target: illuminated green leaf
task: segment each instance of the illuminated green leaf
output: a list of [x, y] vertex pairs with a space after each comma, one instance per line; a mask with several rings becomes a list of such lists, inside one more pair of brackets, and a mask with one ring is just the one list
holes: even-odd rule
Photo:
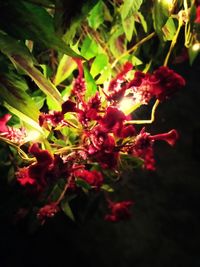
[[93, 77], [94, 79], [98, 74], [102, 73], [101, 72], [105, 67], [106, 65], [107, 67], [108, 61], [108, 56], [105, 54], [99, 54], [99, 56], [98, 54], [92, 64], [91, 68], [90, 73]]
[[90, 11], [88, 19], [89, 26], [95, 30], [102, 24], [104, 20], [103, 3], [101, 0], [94, 6], [94, 8]]
[[176, 32], [176, 30], [177, 30], [173, 19], [170, 17], [167, 21], [165, 25], [163, 26], [162, 30], [164, 34], [164, 40], [169, 41], [171, 41], [173, 38]]
[[122, 19], [123, 20], [130, 14], [130, 10], [133, 13], [138, 11], [143, 1], [144, 0], [124, 0], [124, 2], [121, 7], [120, 12]]
[[88, 36], [84, 39], [82, 46], [81, 47], [81, 55], [88, 60], [92, 58], [97, 55], [99, 50], [98, 45], [95, 41]]
[[74, 60], [70, 57], [64, 54], [60, 61], [58, 66], [54, 81], [54, 83], [56, 86], [58, 85], [71, 75], [74, 70], [75, 70], [77, 66]]
[[86, 87], [85, 98], [88, 99], [93, 96], [94, 96], [97, 90], [97, 86], [94, 80], [87, 67], [85, 65], [84, 68], [84, 74], [86, 85]]

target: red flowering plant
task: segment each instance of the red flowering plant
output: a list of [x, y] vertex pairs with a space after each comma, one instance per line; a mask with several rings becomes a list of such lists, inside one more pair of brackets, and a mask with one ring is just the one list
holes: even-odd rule
[[[78, 23], [77, 16], [72, 17], [67, 28], [63, 25], [67, 24], [64, 17], [62, 23], [53, 21], [57, 16], [57, 4], [50, 0], [48, 9], [39, 0], [36, 4], [21, 0], [16, 4], [9, 0], [7, 5], [0, 4], [1, 9], [21, 17], [8, 27], [0, 20], [0, 59], [6, 67], [1, 69], [0, 77], [2, 113], [0, 120], [0, 141], [7, 144], [8, 156], [14, 158], [9, 164], [12, 171], [8, 175], [13, 177], [12, 182], [28, 200], [19, 210], [33, 211], [38, 220], [42, 223], [62, 210], [73, 220], [75, 219], [71, 205], [80, 195], [85, 194], [89, 199], [91, 195], [100, 195], [104, 197], [107, 208], [104, 215], [106, 220], [114, 222], [130, 218], [133, 200], [112, 200], [116, 181], [122, 177], [126, 161], [133, 168], [139, 167], [151, 171], [157, 170], [154, 155], [154, 143], [160, 140], [167, 142], [170, 146], [174, 146], [179, 136], [175, 129], [171, 129], [166, 133], [160, 133], [153, 135], [146, 130], [145, 126], [154, 122], [156, 110], [159, 104], [168, 100], [185, 86], [184, 78], [168, 66], [169, 61], [176, 62], [185, 44], [191, 64], [199, 52], [193, 48], [198, 44], [198, 14], [199, 8], [194, 1], [139, 1], [93, 1], [89, 1], [81, 7]], [[150, 120], [139, 120], [134, 118], [134, 111], [142, 105], [150, 106], [154, 102]], [[32, 26], [25, 28], [24, 33], [20, 32], [21, 23], [28, 20], [30, 14]], [[148, 17], [149, 23], [144, 19], [150, 3], [152, 15]], [[185, 28], [184, 45], [178, 34]], [[63, 39], [59, 38], [55, 25], [63, 34]], [[60, 1], [63, 12], [67, 7]], [[48, 49], [41, 48], [41, 44]], [[143, 126], [138, 129], [138, 124]]]

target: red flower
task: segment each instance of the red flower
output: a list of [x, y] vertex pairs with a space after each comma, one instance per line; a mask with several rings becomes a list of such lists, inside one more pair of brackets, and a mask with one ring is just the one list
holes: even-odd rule
[[109, 132], [113, 132], [112, 131], [116, 125], [117, 124], [122, 124], [126, 117], [123, 112], [116, 108], [112, 107], [108, 107], [106, 111], [106, 113], [103, 118], [99, 121], [103, 131]]
[[79, 169], [74, 172], [74, 174], [76, 177], [81, 179], [85, 181], [90, 185], [93, 187], [98, 188], [100, 188], [103, 183], [103, 177], [101, 173], [95, 170], [90, 171], [83, 169]]
[[76, 103], [70, 100], [65, 101], [62, 105], [62, 114], [64, 114], [68, 112], [76, 112]]
[[200, 23], [200, 7], [199, 5], [196, 9], [196, 17], [195, 21], [196, 23]]
[[29, 148], [29, 152], [35, 156], [37, 160], [37, 164], [42, 164], [40, 165], [48, 166], [53, 163], [53, 156], [46, 150], [44, 150], [40, 149], [37, 143], [35, 143]]
[[173, 146], [177, 140], [178, 138], [178, 134], [176, 130], [174, 130], [174, 129], [167, 133], [159, 134], [151, 136], [149, 133], [145, 132], [145, 129], [143, 128], [139, 135], [136, 138], [134, 144], [132, 148], [132, 154], [135, 156], [142, 158], [144, 161], [144, 167], [148, 170], [155, 170], [155, 162], [153, 150], [153, 145], [154, 141], [158, 140], [162, 140], [167, 142], [169, 145]]
[[57, 203], [50, 203], [52, 204], [48, 204], [41, 208], [39, 210], [37, 214], [37, 218], [40, 220], [41, 224], [44, 224], [46, 219], [49, 218], [50, 218], [54, 217], [57, 212], [59, 211], [59, 206], [58, 208]]
[[133, 99], [135, 103], [148, 104], [148, 103], [153, 96], [151, 92], [152, 82], [150, 82], [150, 74], [146, 73], [146, 74], [140, 71], [136, 71], [134, 77], [134, 79], [128, 83], [127, 87], [132, 89], [133, 97]]
[[126, 90], [127, 89], [126, 84], [126, 80], [125, 76], [133, 67], [133, 65], [129, 62], [127, 62], [123, 67], [122, 71], [115, 77], [117, 78], [112, 79], [110, 83], [108, 88], [108, 92], [107, 99], [110, 101], [118, 101], [123, 97]]
[[105, 220], [113, 222], [116, 222], [122, 220], [126, 220], [130, 218], [131, 217], [131, 213], [130, 213], [129, 209], [133, 204], [133, 202], [131, 201], [113, 202], [109, 200], [109, 208], [111, 211], [111, 213], [106, 215], [105, 218]]
[[177, 131], [174, 129], [173, 129], [167, 133], [159, 134], [151, 136], [149, 136], [149, 139], [154, 141], [158, 140], [162, 140], [167, 142], [169, 145], [174, 146], [179, 136]]
[[23, 143], [26, 136], [26, 132], [25, 128], [14, 128], [6, 125], [6, 123], [10, 120], [11, 116], [10, 114], [6, 114], [1, 118], [0, 119], [0, 135], [10, 140], [15, 143], [21, 144]]
[[90, 108], [94, 109], [99, 110], [101, 103], [101, 99], [99, 93], [97, 92], [93, 97], [89, 99], [88, 104], [89, 108]]
[[115, 146], [115, 141], [113, 137], [107, 133], [103, 132], [100, 126], [97, 126], [91, 131], [87, 133], [86, 133], [88, 138], [90, 139], [86, 140], [90, 142], [87, 150], [89, 154], [93, 154], [99, 151], [110, 152], [112, 152]]
[[60, 123], [63, 122], [64, 118], [64, 116], [62, 112], [58, 111], [51, 111], [48, 113], [41, 113], [39, 117], [39, 125], [42, 126], [46, 124], [44, 123], [49, 123], [51, 125], [55, 127]]
[[44, 187], [46, 185], [47, 181], [46, 182], [48, 172], [52, 169], [50, 168], [54, 166], [53, 165], [54, 160], [51, 154], [46, 150], [41, 150], [38, 145], [39, 144], [33, 144], [28, 151], [36, 157], [37, 161], [37, 162], [29, 166], [29, 173], [30, 177], [36, 180], [38, 184], [39, 184]]
[[77, 58], [74, 58], [75, 62], [76, 61], [78, 68], [79, 74], [77, 78], [76, 78], [74, 82], [72, 91], [72, 95], [78, 95], [76, 96], [80, 97], [84, 94], [86, 89], [85, 85], [85, 81], [83, 77], [83, 67], [82, 60]]
[[172, 96], [173, 94], [184, 86], [185, 86], [185, 81], [182, 76], [181, 76], [172, 70], [167, 67], [163, 66], [159, 68], [151, 75], [147, 73], [146, 74], [141, 72], [142, 71], [136, 71], [135, 74], [134, 79], [126, 86], [131, 89], [132, 89], [134, 101], [137, 103], [147, 104], [150, 100], [152, 97], [156, 97], [158, 100], [162, 101], [166, 100]]
[[152, 82], [151, 92], [158, 100], [163, 101], [168, 99], [169, 98], [176, 92], [180, 89], [185, 86], [185, 81], [182, 76], [181, 76], [172, 70], [167, 67], [163, 66], [161, 66], [155, 71], [151, 77], [151, 84]]
[[98, 152], [93, 155], [91, 156], [93, 156], [95, 161], [96, 161], [100, 164], [102, 168], [107, 169], [115, 169], [119, 161], [119, 152], [115, 152], [115, 151], [107, 153], [103, 151], [100, 151]]
[[10, 120], [11, 116], [10, 114], [5, 114], [4, 116], [0, 118], [0, 133], [3, 133], [8, 131], [8, 126], [6, 125], [9, 120]]
[[115, 135], [116, 136], [120, 138], [125, 138], [129, 137], [134, 136], [136, 131], [133, 125], [123, 125], [120, 123], [117, 125], [116, 125], [113, 131], [113, 132]]
[[136, 138], [134, 142], [134, 144], [132, 148], [132, 153], [134, 156], [142, 158], [144, 161], [144, 168], [146, 168], [148, 170], [154, 171], [155, 169], [155, 162], [153, 150], [153, 141], [149, 138], [150, 136], [150, 134], [144, 131], [146, 130], [143, 128], [139, 135]]
[[35, 185], [36, 183], [36, 181], [32, 178], [30, 177], [29, 172], [29, 168], [27, 167], [22, 168], [18, 169], [18, 170], [16, 174], [17, 181], [23, 186], [30, 185]]

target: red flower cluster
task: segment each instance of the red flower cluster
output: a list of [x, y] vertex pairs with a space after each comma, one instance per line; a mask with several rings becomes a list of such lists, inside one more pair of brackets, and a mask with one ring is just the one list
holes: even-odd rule
[[160, 134], [151, 136], [149, 133], [145, 132], [145, 128], [143, 128], [139, 135], [136, 138], [132, 147], [131, 148], [131, 152], [133, 156], [139, 157], [144, 160], [144, 167], [148, 170], [154, 171], [156, 169], [155, 166], [155, 162], [153, 149], [153, 145], [154, 141], [158, 140], [162, 140], [166, 142], [170, 145], [173, 146], [177, 140], [178, 138], [178, 134], [176, 130], [174, 130], [174, 129], [167, 133]]
[[109, 200], [108, 202], [108, 206], [111, 212], [112, 213], [108, 214], [105, 216], [105, 220], [113, 222], [117, 222], [121, 220], [125, 220], [130, 219], [131, 215], [131, 211], [130, 213], [129, 209], [133, 204], [133, 202], [131, 201], [113, 202]]
[[74, 175], [75, 177], [81, 179], [85, 181], [94, 188], [98, 189], [102, 186], [103, 182], [103, 177], [101, 173], [95, 170], [93, 170], [89, 171], [84, 169], [80, 169], [76, 171], [75, 170]]
[[50, 203], [52, 204], [48, 204], [41, 208], [39, 210], [37, 214], [37, 217], [41, 223], [42, 224], [44, 224], [46, 219], [49, 218], [54, 217], [55, 214], [59, 211], [59, 207], [58, 207], [57, 203]]
[[[144, 161], [143, 167], [151, 171], [155, 170], [154, 147], [154, 142], [158, 140], [162, 140], [173, 146], [178, 138], [178, 134], [176, 130], [172, 130], [167, 133], [152, 135], [143, 129], [138, 133], [134, 126], [129, 124], [132, 123], [131, 115], [127, 116], [120, 110], [118, 103], [123, 95], [130, 97], [136, 102], [140, 104], [148, 104], [151, 98], [155, 98], [160, 101], [164, 101], [170, 97], [178, 90], [184, 86], [185, 82], [180, 75], [166, 67], [160, 67], [151, 74], [139, 71], [135, 71], [134, 78], [130, 79], [128, 74], [134, 67], [129, 63], [125, 64], [123, 70], [110, 82], [107, 94], [102, 90], [108, 102], [101, 96], [101, 92], [97, 92], [88, 101], [85, 96], [85, 87], [83, 67], [81, 60], [76, 59], [79, 73], [74, 83], [71, 95], [68, 100], [62, 104], [60, 111], [51, 111], [48, 113], [41, 113], [39, 120], [40, 126], [44, 127], [50, 132], [49, 139], [49, 144], [52, 150], [52, 154], [47, 150], [42, 150], [38, 144], [32, 144], [29, 149], [29, 153], [35, 157], [35, 162], [26, 167], [20, 168], [16, 174], [17, 179], [20, 184], [25, 187], [31, 188], [36, 191], [39, 195], [44, 195], [49, 187], [56, 186], [61, 179], [65, 185], [60, 186], [63, 190], [56, 202], [46, 205], [39, 210], [38, 217], [43, 224], [46, 218], [54, 216], [59, 210], [59, 202], [67, 195], [80, 193], [81, 189], [96, 192], [105, 188], [104, 183], [111, 180], [107, 175], [109, 172], [113, 174], [120, 173], [121, 162], [121, 158], [124, 153], [129, 157], [137, 157]], [[130, 218], [131, 213], [129, 209], [133, 203], [131, 201], [113, 202], [109, 200], [108, 202], [110, 213], [105, 216], [106, 220], [114, 222]], [[10, 116], [6, 116], [0, 120], [1, 123], [0, 132], [8, 130], [7, 121]], [[72, 121], [65, 120], [67, 112], [73, 112]], [[54, 139], [57, 135], [61, 137], [62, 141], [54, 144]], [[67, 127], [67, 134], [59, 128]], [[61, 126], [55, 129], [57, 125]]]
[[[110, 101], [118, 101], [125, 95], [126, 91], [132, 96], [135, 103], [148, 104], [151, 98], [155, 97], [157, 99], [161, 101], [167, 100], [169, 98], [180, 89], [185, 86], [185, 80], [178, 74], [174, 71], [165, 66], [161, 66], [151, 74], [138, 71], [135, 72], [134, 77], [131, 81], [125, 81], [124, 76], [124, 71], [122, 77], [112, 80], [109, 86], [108, 91], [112, 90], [112, 94], [106, 97]], [[127, 73], [131, 68], [125, 68]], [[123, 86], [121, 85], [123, 82]]]
[[5, 114], [4, 116], [0, 118], [0, 136], [1, 136], [13, 142], [18, 144], [22, 144], [24, 141], [26, 136], [26, 132], [25, 128], [14, 128], [6, 125], [9, 120], [10, 120], [11, 116], [10, 114]]

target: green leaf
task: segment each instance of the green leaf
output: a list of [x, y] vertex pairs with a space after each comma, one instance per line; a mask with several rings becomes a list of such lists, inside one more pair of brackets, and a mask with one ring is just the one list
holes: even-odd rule
[[153, 22], [154, 28], [156, 32], [162, 41], [163, 37], [163, 34], [162, 29], [163, 27], [166, 23], [169, 17], [169, 8], [166, 1], [155, 0], [154, 3], [152, 15], [153, 17]]
[[197, 45], [198, 49], [194, 49], [194, 45], [192, 46], [188, 49], [189, 59], [190, 65], [192, 65], [195, 59], [196, 59], [200, 52], [200, 48], [198, 44]]
[[90, 12], [89, 14], [88, 21], [89, 26], [95, 30], [104, 22], [104, 17], [103, 6], [103, 2], [100, 0], [94, 7]]
[[[68, 27], [66, 32], [63, 37], [63, 40], [68, 44], [74, 43], [73, 42], [74, 36], [75, 36], [81, 25], [81, 23], [88, 15], [88, 14], [98, 1], [99, 0], [89, 0], [85, 1], [82, 1], [82, 4], [79, 0], [79, 4], [76, 7], [76, 15], [75, 13], [69, 23], [69, 27]], [[67, 8], [65, 13], [69, 12]], [[65, 1], [62, 2], [65, 3]]]
[[121, 25], [116, 25], [112, 30], [112, 34], [110, 38], [108, 43], [110, 50], [114, 57], [118, 58], [125, 50], [126, 48], [126, 39], [124, 35], [124, 31]]
[[81, 55], [88, 60], [96, 56], [97, 55], [99, 50], [98, 45], [94, 40], [95, 39], [91, 39], [88, 35], [84, 40], [82, 45], [81, 48]]
[[121, 158], [121, 165], [122, 169], [124, 169], [141, 168], [143, 165], [143, 160], [139, 158], [135, 157], [131, 155], [124, 154], [120, 154]]
[[25, 115], [23, 111], [19, 111], [19, 109], [17, 109], [10, 105], [6, 102], [4, 102], [4, 106], [12, 113], [16, 115], [16, 116], [20, 118], [20, 120], [21, 120], [25, 122], [32, 127], [38, 131], [39, 131], [41, 135], [44, 135], [44, 133], [42, 129], [36, 121], [32, 119], [28, 116], [26, 114]]
[[97, 55], [92, 64], [91, 68], [90, 73], [94, 79], [98, 74], [100, 74], [103, 69], [107, 66], [108, 62], [108, 56], [105, 54], [101, 54]]
[[162, 38], [166, 41], [171, 41], [173, 38], [176, 32], [176, 30], [177, 30], [173, 19], [170, 17], [167, 21], [165, 25], [162, 28], [163, 34], [164, 32], [164, 38]]
[[109, 192], [114, 192], [114, 190], [111, 186], [107, 184], [103, 184], [101, 187], [102, 190]]
[[84, 189], [89, 190], [91, 189], [90, 183], [89, 185], [85, 180], [79, 178], [77, 179], [76, 180], [76, 185]]
[[75, 69], [76, 69], [77, 65], [74, 60], [70, 57], [64, 54], [60, 61], [58, 66], [54, 81], [54, 83], [56, 86], [58, 85], [70, 76]]
[[7, 73], [2, 73], [1, 71], [0, 80], [0, 97], [11, 106], [18, 110], [37, 122], [38, 121], [39, 113], [39, 109], [35, 103], [32, 99], [25, 91], [29, 88], [28, 87], [24, 79], [13, 72]]
[[110, 78], [112, 70], [110, 65], [108, 63], [108, 65], [104, 67], [103, 72], [102, 70], [101, 75], [96, 82], [97, 86], [98, 84], [102, 84]]
[[78, 56], [70, 47], [65, 44], [63, 40], [56, 35], [53, 23], [53, 19], [46, 10], [46, 9], [41, 6], [26, 2], [22, 0], [14, 1], [9, 0], [5, 1], [0, 1], [0, 8], [1, 12], [0, 21], [0, 28], [12, 36], [18, 39], [25, 40], [31, 40], [48, 48], [52, 48], [71, 56]]
[[55, 105], [60, 105], [63, 101], [61, 96], [59, 92], [53, 84], [43, 76], [41, 72], [34, 66], [35, 61], [28, 49], [24, 44], [19, 42], [13, 38], [7, 35], [0, 32], [0, 51], [6, 55], [12, 62], [15, 66], [24, 71], [27, 75], [33, 79], [33, 80], [41, 90], [55, 102]]
[[130, 10], [133, 13], [138, 11], [143, 1], [144, 0], [124, 0], [124, 2], [121, 7], [120, 10], [120, 12], [122, 20], [123, 20], [130, 14]]
[[69, 85], [65, 87], [65, 88], [61, 93], [62, 96], [64, 100], [67, 100], [69, 97], [71, 93], [72, 88], [72, 84]]
[[75, 221], [74, 215], [72, 211], [70, 206], [69, 205], [68, 199], [63, 199], [61, 202], [61, 207], [64, 213], [73, 221]]
[[133, 65], [135, 66], [143, 64], [143, 62], [137, 57], [133, 55], [131, 59]]
[[134, 16], [132, 12], [130, 12], [128, 16], [125, 17], [127, 18], [122, 19], [122, 23], [125, 34], [128, 41], [131, 41], [134, 31], [136, 35], [137, 34], [135, 26], [135, 20]]
[[85, 65], [84, 67], [84, 74], [86, 85], [85, 99], [87, 100], [91, 97], [94, 96], [97, 90], [97, 86], [94, 80], [87, 67]]
[[145, 33], [147, 33], [148, 27], [147, 28], [147, 23], [144, 17], [141, 12], [137, 12], [137, 17], [138, 15], [141, 24], [143, 28]]

